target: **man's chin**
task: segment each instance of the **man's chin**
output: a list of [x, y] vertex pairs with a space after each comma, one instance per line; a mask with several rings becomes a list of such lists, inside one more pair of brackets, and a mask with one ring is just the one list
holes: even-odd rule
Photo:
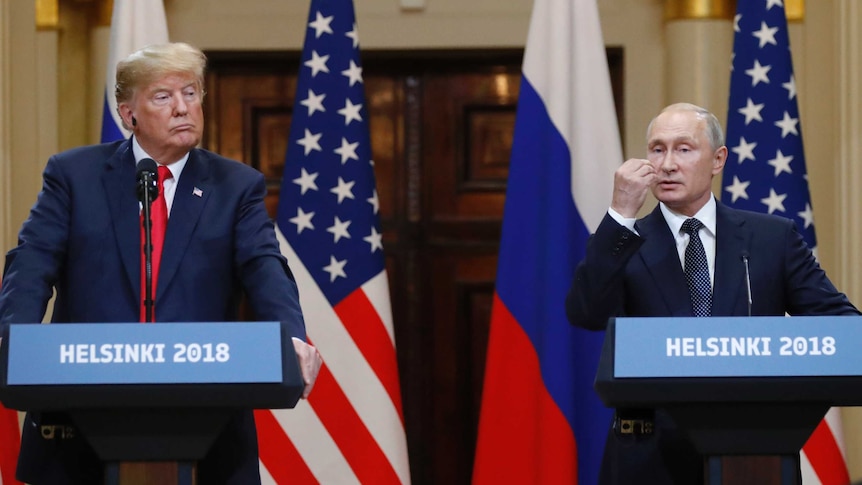
[[173, 141], [173, 145], [186, 151], [189, 151], [199, 145], [201, 141], [201, 137], [193, 135], [189, 133], [190, 134], [184, 134], [181, 136], [176, 137]]

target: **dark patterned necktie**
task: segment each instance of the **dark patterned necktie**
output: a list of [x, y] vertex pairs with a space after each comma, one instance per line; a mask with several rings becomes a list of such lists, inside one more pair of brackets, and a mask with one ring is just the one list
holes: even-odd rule
[[693, 311], [693, 315], [697, 317], [707, 317], [711, 315], [712, 293], [708, 264], [704, 248], [699, 235], [699, 229], [705, 226], [698, 219], [690, 218], [683, 223], [682, 228], [690, 237], [685, 253], [684, 273], [688, 284]]

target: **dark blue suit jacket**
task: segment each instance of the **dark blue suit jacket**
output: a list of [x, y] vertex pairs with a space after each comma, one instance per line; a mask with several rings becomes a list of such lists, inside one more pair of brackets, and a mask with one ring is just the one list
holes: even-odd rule
[[[858, 310], [835, 288], [814, 258], [792, 221], [780, 217], [731, 209], [717, 202], [716, 227], [716, 251], [712, 315], [717, 316], [744, 316], [749, 313], [743, 254], [749, 254], [752, 296], [751, 315], [820, 315], [859, 314]], [[585, 258], [576, 269], [574, 281], [566, 302], [567, 315], [572, 324], [588, 329], [602, 330], [612, 316], [692, 316], [692, 306], [673, 235], [657, 206], [654, 211], [636, 223], [637, 236], [607, 215], [589, 241]], [[633, 443], [622, 442], [610, 432], [606, 446], [601, 478], [601, 484], [697, 484], [703, 481], [702, 458], [683, 434], [664, 413], [656, 412], [656, 436]]]
[[[52, 156], [45, 169], [43, 189], [19, 235], [19, 245], [7, 254], [0, 300], [0, 323], [40, 323], [55, 288], [57, 292], [52, 322], [138, 322], [140, 309], [141, 263], [139, 204], [135, 190], [136, 169], [130, 140], [75, 149]], [[248, 166], [201, 149], [193, 149], [179, 179], [167, 227], [155, 301], [156, 321], [236, 321], [240, 299], [244, 291], [258, 320], [289, 321], [292, 335], [304, 339], [305, 331], [295, 281], [279, 248], [272, 223], [263, 204], [266, 191], [263, 175]], [[98, 483], [101, 467], [86, 444], [77, 440], [43, 440], [38, 433], [37, 416], [30, 416], [25, 424], [19, 467], [19, 478], [31, 483]], [[256, 435], [251, 411], [236, 414], [206, 459], [199, 464], [199, 483], [259, 483]]]

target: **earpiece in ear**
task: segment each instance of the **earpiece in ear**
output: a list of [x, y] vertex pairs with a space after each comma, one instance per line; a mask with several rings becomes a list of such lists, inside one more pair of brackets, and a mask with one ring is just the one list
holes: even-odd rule
[[136, 126], [137, 124], [136, 118], [133, 116], [131, 120], [132, 122], [132, 126]]

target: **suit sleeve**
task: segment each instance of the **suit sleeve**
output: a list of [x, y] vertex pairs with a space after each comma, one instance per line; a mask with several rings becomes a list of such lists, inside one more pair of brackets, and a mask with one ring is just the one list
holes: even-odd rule
[[241, 200], [235, 227], [236, 250], [235, 255], [235, 262], [241, 282], [257, 319], [264, 321], [286, 321], [289, 325], [291, 336], [305, 340], [306, 334], [296, 283], [285, 257], [281, 254], [274, 228], [274, 224], [267, 214], [264, 203], [264, 198], [266, 191], [264, 179], [261, 173], [255, 173], [254, 181], [246, 190]]
[[785, 311], [792, 315], [856, 315], [861, 314], [844, 294], [837, 290], [817, 261], [797, 229], [795, 223], [787, 222], [785, 237], [785, 270], [786, 274], [785, 299], [788, 307]]
[[643, 243], [643, 238], [616, 222], [610, 215], [606, 215], [595, 233], [588, 240], [585, 257], [576, 268], [573, 284], [566, 298], [567, 316], [571, 324], [590, 330], [604, 330], [610, 318], [623, 314], [625, 292], [624, 277], [627, 264]]
[[38, 323], [42, 321], [65, 257], [70, 217], [70, 191], [68, 181], [64, 175], [56, 158], [51, 157], [43, 174], [43, 186], [37, 200], [19, 233], [18, 245], [7, 253], [4, 269], [3, 282], [0, 292], [0, 323]]

